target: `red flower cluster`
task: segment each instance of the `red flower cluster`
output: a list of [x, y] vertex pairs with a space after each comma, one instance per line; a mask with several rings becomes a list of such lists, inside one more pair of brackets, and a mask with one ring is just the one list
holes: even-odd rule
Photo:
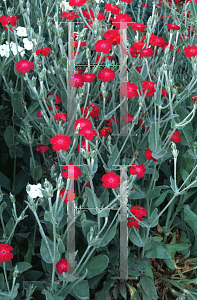
[[[76, 200], [76, 194], [74, 190], [75, 189], [71, 189], [67, 190], [66, 196], [64, 200], [64, 203], [68, 203], [66, 202], [71, 201], [73, 200], [73, 192], [74, 194], [74, 200]], [[65, 192], [65, 188], [63, 188], [60, 192], [59, 196], [62, 196], [63, 199]]]
[[[69, 178], [71, 180], [75, 180], [80, 176], [82, 175], [81, 172], [80, 168], [78, 166], [74, 166], [74, 168], [69, 168], [69, 171], [68, 168], [68, 166], [63, 166], [62, 169], [64, 170], [68, 170], [67, 171], [65, 171], [62, 173], [62, 177], [67, 178]], [[73, 166], [73, 164], [70, 163], [68, 164]]]
[[[140, 221], [142, 221], [142, 217], [145, 216], [146, 216], [147, 212], [148, 211], [144, 209], [144, 208], [137, 205], [135, 206], [133, 206], [130, 208], [130, 212]], [[137, 220], [134, 218], [128, 218], [128, 220], [127, 227], [132, 228], [134, 226], [135, 226], [137, 230], [138, 229], [140, 228], [140, 225], [139, 225]]]
[[93, 108], [91, 112], [89, 113], [88, 117], [90, 117], [91, 116], [94, 120], [95, 122], [96, 118], [97, 120], [100, 112], [100, 108], [99, 108], [94, 104], [90, 103], [92, 104], [89, 104], [84, 110], [84, 107], [83, 107], [80, 109], [82, 114], [84, 111], [84, 116], [86, 117], [89, 111], [89, 108], [93, 106]]

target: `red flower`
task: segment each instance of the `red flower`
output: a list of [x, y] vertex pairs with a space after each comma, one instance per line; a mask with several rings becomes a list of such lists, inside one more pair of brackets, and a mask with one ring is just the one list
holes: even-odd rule
[[[66, 202], [71, 201], [73, 200], [73, 192], [74, 194], [74, 201], [76, 198], [76, 194], [74, 190], [75, 189], [71, 189], [67, 190], [66, 196], [64, 200], [64, 203], [68, 203]], [[63, 188], [60, 192], [59, 196], [62, 196], [62, 200], [63, 199], [65, 192], [65, 188]]]
[[120, 123], [113, 117], [111, 118], [106, 120], [106, 125], [111, 127], [112, 125], [112, 121], [110, 120], [112, 120], [118, 124]]
[[36, 151], [40, 151], [41, 153], [45, 153], [48, 149], [49, 151], [49, 147], [47, 146], [41, 145], [37, 147], [36, 146]]
[[[75, 41], [73, 42], [69, 45], [74, 46], [75, 49], [79, 48], [78, 47], [79, 41]], [[81, 42], [80, 45], [81, 46], [86, 46], [86, 43], [85, 42]]]
[[148, 48], [146, 49], [142, 49], [142, 50], [138, 52], [138, 56], [140, 53], [140, 57], [145, 57], [150, 56], [154, 54], [154, 50], [152, 48]]
[[[125, 29], [127, 26], [131, 26], [133, 22], [132, 21], [131, 17], [126, 13], [125, 14], [121, 13], [119, 15], [118, 14], [114, 20], [113, 18], [112, 24], [119, 29], [120, 29], [120, 26], [122, 26], [124, 27], [121, 27], [121, 29]], [[125, 22], [127, 23], [125, 24], [126, 23], [122, 23], [122, 25], [121, 24], [121, 22]]]
[[34, 63], [32, 62], [27, 61], [26, 59], [24, 59], [20, 60], [17, 64], [16, 62], [16, 71], [19, 72], [26, 73], [30, 71], [30, 69], [34, 69]]
[[148, 97], [154, 94], [156, 91], [154, 87], [156, 84], [156, 83], [149, 81], [143, 81], [141, 82], [145, 84], [142, 85], [143, 94], [145, 94], [146, 91], [144, 91], [148, 89], [149, 90], [146, 94], [146, 97]]
[[[134, 97], [137, 97], [138, 95], [138, 91], [137, 93], [138, 88], [136, 84], [132, 83], [132, 84], [129, 82], [124, 82], [122, 86], [120, 88], [120, 93], [124, 95], [124, 96], [129, 98], [130, 99]], [[139, 94], [141, 95], [141, 93], [139, 90]]]
[[142, 6], [145, 7], [145, 4], [146, 4], [146, 9], [147, 8], [149, 8], [149, 4], [147, 3], [148, 4], [145, 3], [142, 3]]
[[[179, 131], [176, 130], [170, 139], [171, 140], [175, 143], [181, 142], [182, 138], [181, 139]], [[167, 138], [169, 139], [169, 135]]]
[[41, 111], [40, 110], [37, 114], [38, 117], [42, 117], [42, 113], [41, 115], [42, 108]]
[[[61, 274], [64, 272], [69, 272], [70, 268], [71, 268], [71, 264], [67, 262], [67, 261], [66, 259], [62, 259], [58, 262], [57, 263], [56, 265], [57, 271], [60, 275]], [[84, 0], [79, 0], [82, 1]], [[71, 1], [73, 0], [69, 0]]]
[[[169, 94], [168, 93], [166, 90], [162, 90], [162, 96], [167, 96], [167, 98]], [[160, 87], [159, 90], [160, 91], [161, 91]]]
[[[67, 178], [71, 179], [69, 180], [74, 180], [78, 178], [78, 177], [82, 175], [81, 172], [80, 168], [78, 166], [74, 166], [74, 165], [70, 163], [68, 164], [75, 167], [73, 169], [73, 167], [68, 170], [68, 166], [63, 166], [62, 168], [63, 170], [67, 170], [68, 171], [64, 171], [62, 174], [62, 177]], [[69, 178], [68, 176], [69, 174]]]
[[105, 20], [105, 17], [104, 12], [99, 12], [98, 17], [97, 15], [97, 20]]
[[[143, 119], [139, 119], [139, 124], [141, 127], [142, 122], [143, 124]], [[142, 126], [142, 127], [145, 131], [146, 127], [143, 125]], [[149, 128], [150, 127], [147, 127], [147, 131]]]
[[122, 117], [124, 118], [122, 118], [125, 123], [125, 126], [129, 121], [132, 125], [132, 121], [134, 117], [134, 115], [128, 114], [127, 114]]
[[68, 12], [70, 13], [64, 12], [63, 12], [61, 16], [62, 17], [66, 17], [67, 20], [72, 20], [76, 17], [79, 18], [79, 15], [77, 13], [73, 12]]
[[93, 140], [94, 136], [98, 136], [98, 133], [96, 131], [86, 127], [83, 127], [85, 128], [79, 130], [79, 134], [83, 136], [88, 140]]
[[85, 186], [85, 188], [90, 186], [90, 180]]
[[145, 153], [145, 156], [147, 160], [153, 160], [155, 163], [157, 160], [158, 159], [154, 159], [152, 156], [153, 151], [152, 151], [149, 149], [147, 149]]
[[[134, 225], [136, 229], [139, 229], [140, 227], [140, 225], [139, 225], [137, 220], [133, 218], [128, 218], [128, 220], [127, 227], [132, 228]], [[141, 220], [142, 222], [142, 218], [138, 218], [140, 222]]]
[[89, 16], [89, 14], [88, 10], [83, 10], [82, 12], [85, 17], [89, 20], [90, 19], [90, 15], [91, 15], [92, 19], [95, 19], [94, 13], [91, 8], [89, 8], [90, 14]]
[[122, 43], [123, 42], [123, 38], [122, 37], [119, 33], [119, 30], [117, 29], [113, 30], [109, 30], [104, 33], [103, 37], [113, 44], [113, 45], [117, 45]]
[[[56, 104], [60, 104], [61, 102], [61, 101], [60, 97], [56, 95], [56, 98], [55, 108], [60, 111], [60, 109]], [[48, 108], [51, 110], [53, 110], [52, 106], [48, 105]], [[54, 94], [49, 94], [52, 96], [54, 96]], [[47, 99], [44, 100], [47, 102]]]
[[105, 5], [105, 9], [106, 11], [110, 11], [113, 13], [111, 14], [118, 15], [121, 10], [118, 5], [113, 5], [110, 3], [109, 3]]
[[115, 72], [113, 70], [106, 68], [103, 69], [101, 69], [99, 74], [98, 72], [98, 78], [102, 80], [104, 82], [108, 82], [112, 80], [114, 80], [115, 76]]
[[[110, 101], [111, 96], [109, 95], [108, 94], [106, 98], [108, 102], [109, 101]], [[102, 93], [100, 93], [100, 97], [102, 97], [103, 99]]]
[[[93, 108], [91, 112], [89, 113], [89, 117], [91, 116], [92, 118], [97, 119], [98, 119], [99, 114], [100, 112], [100, 108], [99, 108], [94, 104], [90, 103], [92, 104], [90, 104], [86, 107], [85, 108], [85, 112], [84, 112], [85, 116], [85, 118], [88, 113], [90, 107], [93, 106]], [[80, 109], [82, 113], [84, 110], [84, 107], [83, 107]]]
[[66, 122], [67, 118], [66, 120], [67, 116], [67, 113], [64, 113], [60, 112], [58, 113], [54, 116], [54, 118], [57, 122], [60, 118], [63, 122]]
[[157, 36], [152, 33], [150, 37], [149, 42], [151, 45], [151, 46], [155, 46], [162, 47], [165, 42], [165, 41], [162, 37], [158, 38]]
[[53, 144], [53, 150], [58, 151], [62, 150], [65, 151], [68, 149], [71, 143], [71, 141], [70, 137], [65, 135], [61, 133], [61, 134], [56, 135], [50, 139], [50, 143]]
[[149, 81], [145, 80], [147, 81], [143, 81], [141, 82], [145, 84], [143, 84], [144, 89], [154, 89], [154, 88], [156, 84], [157, 83]]
[[143, 42], [139, 42], [137, 43], [133, 43], [132, 47], [133, 46], [136, 50], [142, 50], [143, 46], [144, 48], [145, 43]]
[[133, 23], [131, 26], [133, 30], [137, 31], [137, 30], [141, 31], [145, 31], [144, 30], [147, 26], [142, 23]]
[[8, 251], [12, 251], [13, 249], [14, 248], [6, 243], [1, 243], [0, 246], [0, 263], [4, 263], [5, 261], [9, 261], [13, 258], [13, 254]]
[[134, 48], [132, 44], [131, 47], [129, 49], [130, 55], [133, 57], [137, 57], [138, 56], [137, 51], [135, 47]]
[[72, 74], [71, 76], [75, 78], [70, 78], [69, 80], [69, 84], [73, 87], [80, 87], [78, 86], [82, 87], [84, 84], [83, 76], [79, 74]]
[[197, 99], [197, 96], [193, 96], [191, 101], [194, 105]]
[[188, 45], [187, 47], [182, 50], [185, 52], [185, 56], [188, 57], [190, 57], [197, 56], [197, 46], [190, 46]]
[[138, 218], [145, 217], [147, 213], [147, 209], [146, 211], [143, 207], [136, 205], [137, 206], [133, 206], [130, 208], [130, 212]]
[[112, 48], [112, 47], [111, 43], [105, 40], [98, 40], [95, 44], [95, 51], [100, 53], [101, 52], [105, 53], [103, 54], [108, 54]]
[[76, 125], [75, 123], [74, 126], [73, 126], [76, 131], [76, 129], [78, 124], [80, 124], [80, 129], [85, 128], [83, 127], [91, 128], [92, 126], [92, 124], [90, 120], [88, 119], [82, 118], [78, 118], [80, 119], [75, 120]]
[[[169, 43], [168, 42], [164, 42], [166, 43], [163, 43], [162, 48], [164, 49], [168, 47]], [[170, 43], [170, 50], [173, 50], [173, 47]]]
[[112, 129], [109, 127], [103, 127], [100, 132], [100, 137], [104, 137], [103, 136], [105, 137], [109, 135], [109, 132], [112, 132]]
[[11, 15], [8, 17], [7, 17], [4, 15], [3, 14], [0, 18], [0, 23], [3, 25], [8, 25], [10, 22], [10, 26], [11, 24], [14, 28], [15, 27], [17, 22], [17, 18], [16, 17]]
[[69, 3], [70, 6], [77, 6], [78, 7], [83, 6], [84, 3], [85, 5], [86, 1], [87, 0], [70, 0]]
[[140, 73], [142, 69], [142, 65], [141, 67], [136, 67], [136, 70]]
[[95, 74], [88, 73], [84, 73], [83, 76], [84, 83], [85, 82], [89, 82], [89, 83], [93, 82], [96, 78]]
[[[85, 150], [86, 151], [87, 151], [86, 148], [87, 150], [86, 146], [86, 142], [84, 139], [81, 143], [81, 148]], [[80, 142], [77, 146], [78, 150], [79, 153], [80, 151]], [[91, 148], [88, 143], [88, 152], [90, 152]]]
[[114, 189], [118, 188], [119, 184], [120, 184], [121, 180], [120, 176], [115, 174], [114, 172], [108, 172], [108, 173], [102, 176], [102, 180], [104, 183], [102, 184], [104, 188], [114, 188]]
[[51, 48], [49, 47], [44, 47], [46, 48], [41, 48], [36, 50], [36, 55], [39, 55], [40, 53], [44, 56], [48, 56], [51, 51]]
[[[89, 22], [87, 23], [92, 29], [93, 23], [93, 22]], [[87, 25], [84, 25], [86, 26], [84, 27], [89, 29]]]
[[140, 166], [133, 164], [132, 165], [132, 166], [129, 170], [130, 174], [135, 175], [136, 175], [137, 172], [137, 177], [140, 178], [144, 177], [144, 173], [146, 170], [145, 166], [142, 164], [140, 164]]
[[173, 24], [165, 24], [165, 27], [166, 25], [168, 29], [171, 29], [178, 30], [181, 28], [177, 25]]

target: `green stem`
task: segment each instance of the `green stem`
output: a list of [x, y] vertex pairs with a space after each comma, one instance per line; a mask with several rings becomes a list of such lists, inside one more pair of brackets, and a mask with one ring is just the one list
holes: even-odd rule
[[143, 259], [144, 258], [145, 246], [149, 235], [150, 227], [148, 227], [147, 230], [146, 236], [143, 246], [142, 254], [141, 258]]
[[9, 293], [10, 291], [9, 284], [8, 283], [7, 276], [5, 268], [5, 262], [3, 262], [3, 266], [4, 274], [5, 278], [8, 291]]

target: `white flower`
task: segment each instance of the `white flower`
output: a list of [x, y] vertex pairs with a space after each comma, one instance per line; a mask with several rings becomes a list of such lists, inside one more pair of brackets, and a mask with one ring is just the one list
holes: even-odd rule
[[23, 38], [24, 48], [28, 50], [31, 50], [33, 47], [33, 43], [26, 38]]
[[16, 28], [17, 33], [17, 37], [18, 36], [24, 37], [27, 36], [26, 28], [24, 27], [19, 26], [19, 27]]
[[[16, 43], [11, 42], [10, 45], [10, 47], [14, 55], [14, 57], [17, 53]], [[22, 58], [25, 54], [25, 49], [21, 47], [18, 45], [18, 52], [21, 54]], [[7, 40], [6, 43], [7, 44], [8, 44]]]
[[3, 57], [4, 56], [8, 58], [10, 53], [9, 52], [9, 45], [3, 44], [4, 45], [0, 45], [0, 55]]
[[61, 4], [60, 2], [60, 7], [62, 10], [63, 11], [73, 10], [74, 9], [70, 6], [68, 2], [64, 1], [63, 0]]
[[33, 185], [28, 184], [28, 188], [30, 188], [30, 191], [27, 191], [27, 192], [31, 198], [43, 197], [41, 190], [44, 190], [41, 188], [41, 184]]

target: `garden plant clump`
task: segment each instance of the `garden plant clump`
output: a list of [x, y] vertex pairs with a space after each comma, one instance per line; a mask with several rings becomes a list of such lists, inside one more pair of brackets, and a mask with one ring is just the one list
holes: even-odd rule
[[[171, 299], [197, 299], [196, 263], [197, 247], [197, 152], [197, 116], [196, 112], [197, 102], [197, 0], [184, 1], [182, 13], [175, 10], [179, 0], [153, 1], [122, 0], [118, 1], [90, 0], [51, 1], [47, 0], [23, 1], [3, 0], [0, 9], [0, 108], [1, 120], [0, 149], [1, 153], [0, 168], [0, 267], [0, 299], [32, 299], [61, 300], [70, 299], [85, 300], [116, 299], [120, 296], [124, 299]], [[97, 290], [93, 297], [91, 292]]]

